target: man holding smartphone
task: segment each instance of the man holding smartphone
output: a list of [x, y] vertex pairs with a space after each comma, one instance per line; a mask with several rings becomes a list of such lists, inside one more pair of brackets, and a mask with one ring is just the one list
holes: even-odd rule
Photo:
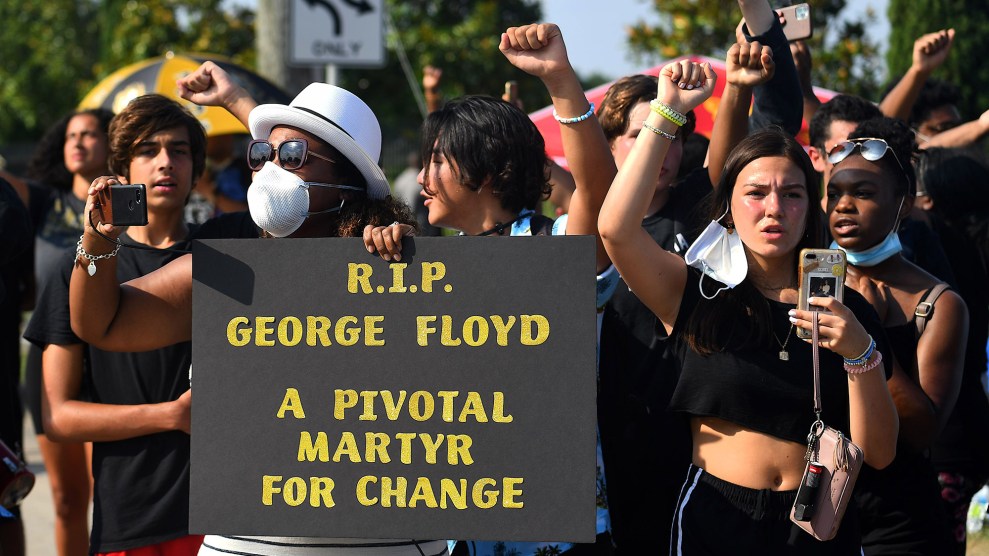
[[[24, 337], [43, 348], [43, 417], [47, 435], [57, 441], [93, 441], [94, 511], [90, 553], [133, 555], [191, 555], [197, 553], [203, 537], [188, 535], [191, 391], [187, 379], [192, 356], [189, 341], [142, 353], [112, 353], [84, 345], [71, 331], [67, 289], [74, 262], [88, 266], [91, 276], [100, 270], [100, 261], [77, 258], [68, 257], [58, 276], [48, 282]], [[188, 246], [189, 228], [184, 220], [184, 206], [205, 165], [205, 132], [195, 117], [174, 101], [159, 95], [146, 95], [133, 100], [110, 124], [110, 169], [122, 184], [145, 184], [145, 192], [131, 198], [138, 213], [146, 206], [148, 225], [128, 227], [115, 250], [117, 277], [121, 282], [147, 274], [180, 255]], [[116, 212], [119, 199], [107, 199]]]

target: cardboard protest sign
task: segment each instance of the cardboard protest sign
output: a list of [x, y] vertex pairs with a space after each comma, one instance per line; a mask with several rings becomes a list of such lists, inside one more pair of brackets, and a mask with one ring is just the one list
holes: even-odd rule
[[198, 533], [246, 535], [593, 542], [595, 531], [595, 315], [594, 240], [589, 237], [475, 238], [407, 239], [400, 264], [368, 254], [360, 239], [214, 240], [195, 244], [193, 259], [193, 416], [190, 530]]

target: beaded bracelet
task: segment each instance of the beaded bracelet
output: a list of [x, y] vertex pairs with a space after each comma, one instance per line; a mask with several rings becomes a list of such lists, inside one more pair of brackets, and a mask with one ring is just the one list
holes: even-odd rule
[[858, 357], [852, 359], [844, 358], [844, 364], [847, 365], [859, 365], [857, 366], [865, 365], [869, 358], [872, 354], [876, 347], [876, 343], [870, 334], [870, 343], [864, 352]]
[[862, 365], [850, 365], [846, 363], [844, 366], [844, 370], [849, 374], [862, 374], [872, 370], [879, 366], [882, 361], [882, 352], [874, 351], [875, 356], [872, 361]]
[[643, 128], [667, 139], [671, 141], [676, 141], [676, 136], [649, 124], [643, 120], [642, 125]]
[[675, 110], [671, 107], [657, 98], [650, 101], [650, 106], [651, 110], [671, 121], [679, 127], [681, 127], [687, 123], [687, 117], [682, 113]]
[[594, 103], [590, 103], [590, 106], [587, 112], [579, 116], [571, 118], [564, 118], [560, 117], [555, 109], [553, 111], [553, 117], [561, 124], [572, 124], [581, 122], [586, 120], [594, 114], [595, 107]]

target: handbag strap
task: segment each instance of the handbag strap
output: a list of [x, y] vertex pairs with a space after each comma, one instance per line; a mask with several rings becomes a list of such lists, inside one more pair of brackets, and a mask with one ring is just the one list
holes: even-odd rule
[[813, 365], [814, 389], [814, 412], [819, 422], [822, 411], [822, 406], [820, 384], [819, 344], [819, 313], [813, 311], [812, 316], [812, 343]]
[[933, 316], [934, 304], [941, 294], [950, 287], [947, 283], [942, 282], [930, 289], [915, 309], [915, 319], [917, 331], [917, 339], [923, 334], [927, 320]]

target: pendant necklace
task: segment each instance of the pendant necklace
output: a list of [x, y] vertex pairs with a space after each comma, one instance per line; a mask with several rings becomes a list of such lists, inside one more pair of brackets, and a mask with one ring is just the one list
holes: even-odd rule
[[795, 325], [791, 323], [788, 333], [784, 342], [780, 342], [773, 331], [773, 336], [777, 343], [780, 347], [780, 351], [778, 355], [780, 360], [785, 361], [789, 361], [789, 354], [786, 348], [793, 331], [794, 326]]

